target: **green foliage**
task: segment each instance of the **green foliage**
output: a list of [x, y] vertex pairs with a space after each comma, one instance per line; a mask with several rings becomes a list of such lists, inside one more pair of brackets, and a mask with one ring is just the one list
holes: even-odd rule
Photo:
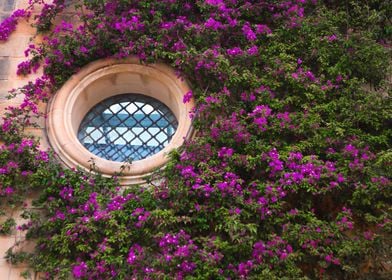
[[[40, 197], [33, 202], [36, 209], [27, 209], [22, 215], [28, 222], [19, 228], [38, 244], [31, 254], [12, 248], [6, 256], [11, 263], [28, 262], [33, 270], [46, 273], [48, 279], [218, 279], [390, 279], [391, 271], [384, 268], [391, 256], [391, 121], [392, 109], [390, 97], [390, 5], [384, 0], [358, 1], [198, 1], [156, 1], [96, 0], [77, 5], [79, 25], [63, 22], [51, 29], [51, 23], [59, 19], [63, 9], [61, 1], [36, 18], [38, 32], [46, 32], [47, 38], [32, 50], [31, 64], [20, 67], [21, 73], [28, 73], [35, 63], [43, 63], [44, 77], [12, 93], [25, 95], [24, 105], [8, 111], [0, 133], [5, 143], [0, 150], [0, 206], [20, 206], [25, 196], [37, 191]], [[172, 66], [190, 85], [197, 104], [192, 114], [196, 137], [187, 140], [181, 149], [172, 152], [168, 164], [150, 177], [144, 186], [120, 186], [116, 178], [102, 177], [92, 161], [90, 171], [64, 169], [55, 155], [40, 151], [37, 142], [24, 136], [24, 128], [41, 114], [33, 113], [36, 104], [49, 99], [47, 92], [55, 93], [71, 76], [88, 63], [104, 57], [122, 58], [136, 55], [142, 63], [162, 62]], [[13, 220], [6, 220], [0, 227], [0, 232], [9, 233], [14, 227]], [[132, 163], [125, 163], [124, 168], [132, 168]]]
[[0, 234], [9, 234], [11, 233], [13, 228], [16, 224], [14, 219], [12, 218], [7, 218], [6, 220], [0, 223]]

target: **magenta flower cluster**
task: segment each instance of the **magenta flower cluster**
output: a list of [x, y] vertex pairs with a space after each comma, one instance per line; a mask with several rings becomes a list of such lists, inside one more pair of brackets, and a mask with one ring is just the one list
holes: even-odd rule
[[[26, 211], [24, 216], [31, 219], [16, 227], [38, 242], [33, 256], [20, 254], [48, 279], [72, 276], [76, 279], [297, 279], [307, 277], [313, 279], [358, 279], [382, 271], [379, 259], [387, 255], [381, 248], [390, 227], [390, 134], [385, 127], [390, 122], [383, 80], [386, 72], [385, 29], [382, 13], [376, 9], [369, 13], [361, 13], [373, 9], [362, 2], [348, 10], [347, 3], [306, 0], [278, 1], [269, 0], [251, 1], [224, 0], [188, 1], [171, 0], [153, 1], [81, 1], [71, 19], [63, 16], [65, 0], [50, 1], [32, 0], [28, 9], [16, 11], [0, 25], [0, 40], [6, 40], [15, 28], [19, 18], [28, 18], [42, 35], [42, 42], [30, 43], [24, 53], [26, 60], [18, 65], [17, 75], [28, 75], [42, 69], [42, 76], [11, 92], [11, 96], [21, 96], [19, 105], [8, 107], [1, 123], [0, 134], [3, 144], [0, 148], [0, 205], [23, 204], [23, 197], [33, 191], [41, 195], [35, 202], [41, 212]], [[120, 60], [129, 56], [138, 57], [141, 63], [165, 63], [172, 66], [179, 78], [187, 81], [193, 90], [183, 93], [182, 102], [187, 103], [194, 99], [197, 103], [190, 113], [196, 135], [171, 155], [166, 167], [153, 173], [143, 186], [118, 187], [117, 177], [104, 178], [91, 160], [91, 172], [63, 168], [55, 154], [40, 150], [36, 140], [25, 132], [46, 114], [39, 110], [73, 74], [92, 61], [108, 57]], [[42, 11], [29, 19], [30, 12], [39, 6]], [[10, 250], [9, 259], [16, 259], [17, 253]], [[365, 83], [376, 86], [379, 92], [366, 87]], [[366, 24], [357, 24], [366, 18]]]
[[31, 14], [22, 9], [17, 9], [19, 10], [14, 11], [11, 15], [1, 22], [0, 27], [0, 41], [6, 41], [9, 37], [10, 35], [16, 28], [19, 18], [27, 17]]

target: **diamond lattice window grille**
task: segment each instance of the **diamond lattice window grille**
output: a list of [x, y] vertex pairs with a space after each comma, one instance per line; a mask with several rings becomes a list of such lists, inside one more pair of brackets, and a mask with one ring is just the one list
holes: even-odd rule
[[161, 150], [168, 144], [176, 130], [178, 125], [177, 119], [168, 107], [161, 102], [153, 98], [139, 94], [128, 93], [114, 96], [107, 99], [94, 106], [85, 116], [80, 125], [78, 132], [78, 139], [90, 152], [102, 158], [113, 161], [122, 162], [128, 162], [143, 159], [157, 153]]

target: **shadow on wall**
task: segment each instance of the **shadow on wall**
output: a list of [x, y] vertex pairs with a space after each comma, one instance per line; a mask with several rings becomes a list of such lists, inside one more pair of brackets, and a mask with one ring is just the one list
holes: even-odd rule
[[[8, 17], [15, 8], [17, 0], [1, 0], [0, 3], [0, 22], [1, 22], [7, 17]], [[0, 81], [3, 80], [7, 80], [7, 78], [9, 71], [9, 60], [5, 57], [0, 54]]]
[[0, 21], [1, 21], [5, 18], [15, 9], [16, 3], [17, 0], [1, 0], [0, 3]]

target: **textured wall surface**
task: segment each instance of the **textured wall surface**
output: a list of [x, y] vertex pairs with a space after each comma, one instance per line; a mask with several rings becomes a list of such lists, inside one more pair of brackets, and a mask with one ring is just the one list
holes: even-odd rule
[[[6, 42], [0, 42], [0, 112], [2, 116], [6, 107], [12, 105], [17, 105], [22, 101], [23, 97], [17, 97], [10, 100], [6, 98], [9, 90], [22, 86], [34, 78], [37, 74], [27, 77], [18, 77], [16, 74], [17, 65], [25, 59], [24, 55], [24, 51], [28, 45], [33, 33], [33, 30], [28, 22], [21, 20], [17, 27], [17, 29]], [[7, 250], [12, 246], [16, 246], [26, 248], [33, 248], [33, 244], [27, 244], [24, 240], [23, 233], [19, 232], [15, 227], [11, 235], [0, 235], [0, 280], [6, 280], [25, 279], [20, 275], [27, 268], [22, 265], [14, 266], [6, 262], [4, 257]], [[0, 19], [1, 21], [11, 14], [13, 10], [26, 7], [29, 0], [0, 0]], [[17, 209], [9, 209], [6, 216], [0, 217], [2, 219], [6, 219], [11, 216], [16, 220], [17, 224], [22, 224], [26, 221], [20, 218], [20, 211]], [[30, 129], [30, 132], [36, 135], [43, 136], [44, 129], [42, 124], [41, 128], [34, 129]], [[27, 279], [38, 279], [37, 275], [32, 275]], [[45, 137], [43, 137], [42, 145], [46, 147]]]

